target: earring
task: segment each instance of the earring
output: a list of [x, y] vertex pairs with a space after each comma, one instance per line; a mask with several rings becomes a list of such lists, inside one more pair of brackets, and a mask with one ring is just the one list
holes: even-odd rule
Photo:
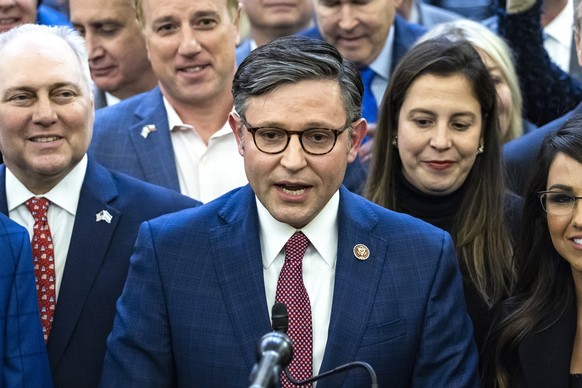
[[391, 143], [393, 147], [398, 148], [398, 137], [396, 136], [394, 136], [392, 140], [392, 143]]
[[483, 153], [484, 151], [484, 145], [485, 144], [481, 143], [478, 148], [476, 154], [478, 154], [478, 155]]

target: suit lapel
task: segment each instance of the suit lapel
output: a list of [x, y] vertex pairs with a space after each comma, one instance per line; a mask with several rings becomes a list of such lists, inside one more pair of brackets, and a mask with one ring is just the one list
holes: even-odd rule
[[[69, 341], [94, 282], [122, 213], [108, 203], [117, 196], [117, 189], [108, 171], [90, 160], [82, 187], [64, 272], [58, 297], [51, 335], [47, 344], [51, 364], [55, 369]], [[112, 216], [111, 223], [104, 221], [96, 222], [96, 214], [105, 209]]]
[[[130, 129], [130, 138], [135, 148], [138, 159], [146, 181], [155, 184], [172, 189], [176, 191], [180, 191], [173, 146], [172, 146], [167, 115], [160, 89], [157, 87], [146, 94], [144, 98], [136, 109], [135, 114], [138, 120]], [[149, 125], [153, 125], [156, 129], [147, 133], [142, 134], [143, 128]]]
[[1, 212], [7, 216], [9, 216], [8, 208], [7, 204], [6, 187], [6, 169], [5, 165], [0, 165], [0, 183], [2, 186], [0, 190], [0, 212]]
[[231, 198], [218, 214], [225, 220], [226, 224], [210, 231], [210, 246], [216, 249], [214, 261], [218, 280], [230, 318], [239, 341], [241, 349], [250, 370], [256, 361], [255, 351], [259, 338], [271, 330], [265, 292], [262, 265], [262, 256], [260, 247], [259, 224], [254, 194], [251, 188], [247, 185]]
[[[337, 260], [332, 308], [327, 342], [323, 361], [320, 373], [332, 369], [348, 362], [355, 361], [358, 346], [364, 333], [373, 304], [384, 262], [384, 257], [387, 247], [386, 240], [373, 235], [370, 231], [378, 221], [377, 216], [370, 207], [357, 200], [354, 195], [342, 187], [340, 194], [340, 202], [338, 218], [339, 232]], [[367, 260], [358, 260], [353, 253], [354, 245], [363, 244], [369, 248], [370, 256]], [[340, 374], [344, 379], [347, 374]], [[325, 379], [320, 383], [325, 386]]]
[[569, 387], [569, 375], [571, 358], [576, 330], [576, 307], [573, 305], [558, 322], [547, 329], [533, 334], [525, 339], [519, 348], [520, 360], [524, 378], [528, 387]]

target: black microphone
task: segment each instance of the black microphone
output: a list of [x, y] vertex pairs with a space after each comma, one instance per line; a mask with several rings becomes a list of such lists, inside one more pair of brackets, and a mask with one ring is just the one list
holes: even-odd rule
[[259, 362], [255, 367], [251, 373], [251, 384], [249, 388], [267, 388], [278, 382], [281, 369], [287, 366], [291, 361], [293, 354], [292, 342], [286, 334], [279, 332], [272, 332], [265, 335], [261, 338], [257, 347], [257, 358]]
[[251, 374], [251, 384], [250, 388], [264, 388], [274, 386], [279, 386], [279, 376], [281, 369], [287, 366], [291, 361], [293, 353], [292, 342], [286, 334], [288, 326], [288, 312], [285, 304], [281, 303], [275, 303], [272, 308], [272, 328], [274, 332], [264, 335], [260, 340], [257, 349], [257, 358], [259, 363], [255, 365]]
[[[354, 368], [359, 367], [366, 369], [370, 376], [371, 384], [371, 388], [377, 388], [378, 386], [377, 378], [374, 370], [368, 363], [357, 361], [345, 364], [334, 369], [302, 381], [294, 379], [286, 366], [290, 363], [291, 359], [287, 364], [283, 366], [285, 374], [290, 382], [295, 385], [304, 385], [313, 382], [330, 375]], [[286, 333], [288, 328], [288, 312], [285, 304], [281, 303], [274, 303], [272, 310], [272, 329], [279, 332]]]
[[287, 333], [289, 319], [287, 307], [284, 303], [276, 302], [272, 308], [272, 329], [278, 332]]

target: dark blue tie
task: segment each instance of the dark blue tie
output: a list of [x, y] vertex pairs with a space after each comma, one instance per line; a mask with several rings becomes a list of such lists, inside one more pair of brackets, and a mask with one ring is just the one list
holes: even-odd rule
[[376, 74], [371, 68], [367, 67], [360, 68], [360, 74], [363, 84], [364, 88], [364, 92], [362, 104], [362, 116], [370, 123], [377, 123], [377, 116], [378, 112], [376, 100], [371, 90], [372, 82]]

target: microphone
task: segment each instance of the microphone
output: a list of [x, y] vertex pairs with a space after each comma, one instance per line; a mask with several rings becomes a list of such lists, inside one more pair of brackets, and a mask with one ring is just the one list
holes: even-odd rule
[[287, 333], [289, 319], [287, 307], [284, 303], [276, 302], [272, 308], [272, 330], [278, 332]]
[[[285, 374], [290, 382], [295, 385], [304, 385], [318, 380], [333, 374], [341, 372], [350, 369], [360, 367], [366, 369], [370, 376], [371, 384], [371, 388], [377, 388], [378, 386], [377, 377], [374, 370], [368, 363], [357, 361], [345, 364], [334, 369], [302, 381], [293, 379], [287, 367], [291, 360], [287, 364], [283, 365]], [[276, 332], [286, 333], [288, 328], [288, 312], [285, 304], [277, 302], [273, 305], [272, 312], [272, 329]]]
[[292, 342], [286, 334], [288, 326], [288, 314], [286, 306], [282, 303], [275, 303], [272, 309], [272, 327], [274, 331], [263, 336], [260, 340], [257, 347], [257, 358], [259, 362], [253, 369], [251, 373], [251, 383], [250, 388], [265, 388], [270, 387], [274, 384], [278, 386], [281, 368], [285, 368], [291, 361], [293, 354]]

